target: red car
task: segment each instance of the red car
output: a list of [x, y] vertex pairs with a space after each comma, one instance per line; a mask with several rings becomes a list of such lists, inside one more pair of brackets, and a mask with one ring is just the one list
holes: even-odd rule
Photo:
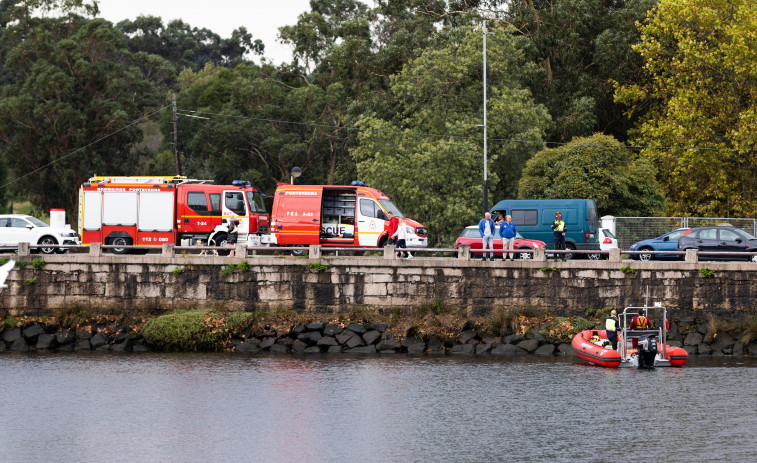
[[[466, 227], [457, 239], [455, 243], [455, 250], [464, 245], [471, 248], [473, 257], [482, 257], [483, 252], [473, 252], [473, 250], [482, 250], [482, 239], [477, 225]], [[541, 248], [545, 248], [545, 242], [538, 240], [526, 239], [518, 233], [515, 238], [514, 247], [515, 250], [531, 250]], [[494, 250], [503, 250], [503, 242], [497, 233], [494, 238]], [[528, 259], [532, 258], [532, 253], [519, 253], [515, 252], [515, 259]], [[502, 259], [503, 257], [501, 253], [495, 254], [495, 259]], [[497, 226], [497, 232], [500, 228]]]

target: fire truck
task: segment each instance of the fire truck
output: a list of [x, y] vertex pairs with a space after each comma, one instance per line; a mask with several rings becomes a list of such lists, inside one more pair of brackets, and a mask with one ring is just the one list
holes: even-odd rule
[[260, 245], [261, 236], [268, 232], [268, 215], [265, 209], [262, 193], [247, 181], [236, 180], [230, 185], [213, 185], [211, 181], [190, 179], [180, 176], [168, 177], [92, 177], [81, 186], [79, 196], [79, 233], [82, 245], [96, 242], [120, 247], [112, 248], [112, 253], [123, 254], [129, 251], [125, 246], [145, 246], [140, 250], [131, 250], [144, 253], [151, 247], [172, 244], [183, 246], [206, 245], [227, 246], [228, 219], [233, 216], [240, 222], [238, 226], [238, 243], [250, 245]]

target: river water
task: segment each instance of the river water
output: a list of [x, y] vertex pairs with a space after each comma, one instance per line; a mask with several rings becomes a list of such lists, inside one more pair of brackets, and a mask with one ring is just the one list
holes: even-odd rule
[[199, 462], [272, 461], [292, 462], [565, 461], [754, 461], [757, 450], [757, 359], [748, 357], [692, 358], [684, 369], [662, 368], [652, 371], [603, 369], [582, 363], [577, 358], [412, 356], [248, 356], [228, 354], [43, 354], [0, 354], [0, 461], [122, 461]]

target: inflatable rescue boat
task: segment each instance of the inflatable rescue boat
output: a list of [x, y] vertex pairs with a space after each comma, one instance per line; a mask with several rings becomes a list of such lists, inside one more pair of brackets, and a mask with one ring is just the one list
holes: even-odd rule
[[[579, 333], [574, 337], [571, 344], [574, 351], [579, 357], [593, 364], [609, 368], [622, 367], [651, 368], [668, 366], [679, 367], [684, 365], [688, 360], [688, 354], [685, 349], [678, 347], [673, 347], [666, 344], [667, 325], [666, 308], [658, 304], [652, 307], [634, 307], [629, 305], [622, 313], [622, 329], [618, 334], [618, 350], [612, 350], [610, 342], [607, 338], [606, 330], [586, 330]], [[631, 330], [629, 318], [641, 314], [648, 318], [650, 311], [661, 313], [661, 323], [659, 329]]]

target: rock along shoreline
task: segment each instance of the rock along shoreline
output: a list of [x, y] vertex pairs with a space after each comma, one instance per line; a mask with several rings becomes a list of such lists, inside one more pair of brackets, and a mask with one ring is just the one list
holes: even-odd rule
[[[418, 325], [390, 327], [385, 323], [338, 321], [322, 321], [305, 323], [275, 324], [255, 320], [224, 336], [215, 350], [240, 353], [315, 354], [337, 353], [380, 354], [490, 355], [509, 356], [534, 355], [544, 356], [574, 355], [570, 343], [571, 334], [558, 334], [562, 339], [556, 341], [554, 325], [544, 323], [524, 329], [522, 333], [496, 334], [469, 320], [458, 323], [459, 329], [421, 329]], [[92, 323], [84, 323], [76, 328], [64, 328], [53, 321], [37, 320], [19, 320], [16, 327], [6, 326], [0, 327], [0, 352], [64, 352], [101, 351], [134, 353], [158, 351], [143, 335], [144, 324], [129, 324], [101, 319]], [[711, 326], [691, 320], [680, 325], [672, 324], [668, 334], [668, 345], [685, 348], [690, 355], [757, 355], [757, 340], [744, 344], [739, 338], [727, 334], [713, 335]]]

